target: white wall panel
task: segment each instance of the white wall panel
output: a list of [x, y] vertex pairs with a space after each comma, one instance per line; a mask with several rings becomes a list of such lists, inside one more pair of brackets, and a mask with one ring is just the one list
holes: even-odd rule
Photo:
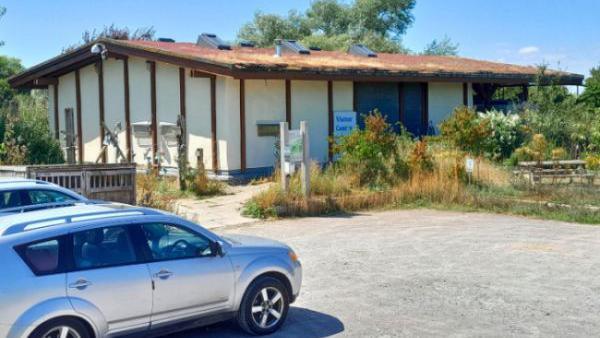
[[98, 76], [95, 65], [90, 65], [80, 69], [81, 100], [82, 114], [82, 136], [84, 151], [84, 162], [94, 162], [97, 158], [100, 152], [100, 144], [99, 105], [98, 96], [99, 98], [98, 80]]
[[429, 111], [429, 119], [437, 132], [439, 133], [439, 124], [450, 116], [455, 108], [463, 104], [463, 87], [462, 83], [439, 83], [431, 82], [428, 84], [429, 92], [429, 99], [428, 103]]
[[300, 129], [300, 121], [307, 120], [309, 127], [310, 155], [312, 159], [318, 162], [324, 162], [328, 160], [328, 112], [327, 81], [291, 81], [291, 103], [292, 129]]
[[257, 168], [273, 166], [275, 162], [274, 151], [274, 145], [276, 141], [276, 137], [258, 136], [257, 129], [257, 121], [285, 121], [285, 80], [245, 80], [246, 116], [246, 126], [247, 168]]
[[[150, 122], [151, 120], [150, 72], [147, 64], [145, 60], [140, 58], [129, 58], [130, 110], [131, 123], [146, 121]], [[139, 141], [132, 134], [132, 145], [134, 156], [134, 161], [139, 165], [147, 164], [144, 155], [150, 148], [139, 147]], [[151, 150], [147, 153], [151, 156]]]

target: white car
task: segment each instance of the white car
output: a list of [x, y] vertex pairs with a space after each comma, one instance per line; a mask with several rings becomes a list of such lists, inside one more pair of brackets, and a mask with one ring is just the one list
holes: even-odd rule
[[0, 216], [3, 215], [69, 205], [76, 203], [84, 203], [91, 202], [86, 198], [72, 191], [59, 186], [55, 184], [39, 180], [16, 178], [0, 178]]

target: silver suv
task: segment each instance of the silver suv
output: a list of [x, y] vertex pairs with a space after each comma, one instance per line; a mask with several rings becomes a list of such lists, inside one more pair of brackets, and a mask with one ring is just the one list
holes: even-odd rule
[[0, 337], [67, 338], [110, 337], [135, 334], [142, 336], [160, 335], [235, 318], [242, 329], [251, 334], [268, 334], [277, 330], [284, 322], [290, 305], [299, 294], [302, 276], [302, 268], [295, 253], [286, 245], [265, 239], [239, 236], [221, 237], [197, 225], [170, 214], [150, 209], [110, 204], [85, 204], [12, 215], [0, 218], [0, 260], [3, 272], [0, 284]]

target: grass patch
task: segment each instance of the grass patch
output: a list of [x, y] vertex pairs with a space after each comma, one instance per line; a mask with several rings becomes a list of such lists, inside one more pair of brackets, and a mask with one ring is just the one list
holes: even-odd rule
[[226, 194], [227, 184], [223, 182], [209, 179], [204, 170], [200, 171], [195, 171], [190, 177], [187, 185], [188, 189], [184, 191], [179, 190], [179, 183], [176, 177], [171, 176], [157, 175], [155, 171], [147, 174], [136, 174], [137, 204], [141, 206], [173, 212], [176, 199], [189, 197], [202, 198]]
[[[468, 211], [483, 211], [537, 217], [565, 221], [600, 224], [600, 211], [589, 206], [600, 206], [600, 191], [596, 189], [583, 189], [572, 186], [564, 187], [531, 186], [517, 178], [505, 167], [481, 157], [476, 159], [474, 172], [469, 177], [465, 171], [465, 153], [437, 140], [428, 145], [426, 141], [413, 141], [402, 135], [398, 136], [381, 122], [382, 116], [375, 114], [367, 117], [366, 129], [354, 131], [347, 139], [342, 139], [342, 145], [334, 147], [340, 156], [339, 161], [323, 169], [317, 165], [311, 166], [311, 197], [303, 198], [299, 172], [291, 178], [288, 192], [283, 192], [279, 184], [274, 184], [268, 189], [254, 196], [245, 206], [243, 214], [258, 218], [313, 216], [373, 209], [390, 208], [424, 207]], [[279, 183], [277, 172], [272, 179]]]

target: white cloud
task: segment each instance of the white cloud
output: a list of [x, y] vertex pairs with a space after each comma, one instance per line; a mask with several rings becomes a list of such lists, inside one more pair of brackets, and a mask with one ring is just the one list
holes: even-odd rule
[[536, 46], [525, 46], [527, 47], [523, 47], [518, 50], [518, 53], [522, 55], [528, 55], [537, 53], [540, 49]]

